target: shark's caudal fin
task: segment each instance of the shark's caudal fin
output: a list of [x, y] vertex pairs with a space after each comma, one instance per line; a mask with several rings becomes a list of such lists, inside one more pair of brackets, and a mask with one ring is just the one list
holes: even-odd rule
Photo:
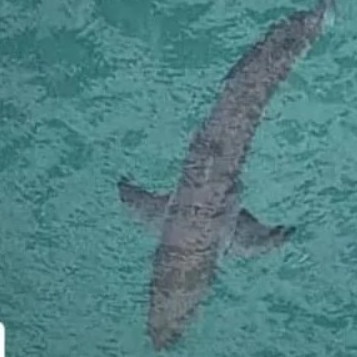
[[162, 223], [163, 218], [166, 205], [169, 199], [170, 195], [158, 195], [147, 191], [138, 186], [131, 183], [128, 178], [122, 177], [118, 183], [119, 196], [122, 202], [126, 204], [135, 211], [139, 218], [148, 223], [154, 228], [155, 228]]
[[281, 226], [283, 225], [273, 226], [268, 226], [261, 223], [248, 211], [243, 208], [240, 212], [236, 222], [236, 226], [230, 249], [236, 255], [247, 257], [254, 256], [271, 250], [272, 248], [277, 247], [284, 243], [291, 234], [295, 231], [295, 227]]
[[324, 31], [331, 27], [335, 24], [335, 20], [337, 11], [336, 4], [335, 0], [319, 0], [318, 7], [320, 7], [324, 17], [323, 27]]
[[336, 6], [336, 1], [334, 0], [319, 0], [319, 2], [320, 6], [321, 6], [326, 10], [331, 10], [329, 9], [335, 10]]

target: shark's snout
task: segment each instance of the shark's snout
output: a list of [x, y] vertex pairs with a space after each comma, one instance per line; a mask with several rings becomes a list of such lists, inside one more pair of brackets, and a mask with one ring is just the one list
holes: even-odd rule
[[176, 340], [178, 340], [181, 335], [181, 330], [176, 327], [167, 325], [165, 326], [163, 325], [159, 327], [160, 326], [154, 326], [149, 324], [148, 331], [148, 333], [151, 339], [153, 345], [156, 351], [157, 350], [158, 351], [166, 348], [173, 344]]

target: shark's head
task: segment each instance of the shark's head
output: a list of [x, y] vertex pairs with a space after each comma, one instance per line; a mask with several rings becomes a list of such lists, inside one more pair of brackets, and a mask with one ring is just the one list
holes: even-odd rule
[[182, 329], [182, 324], [177, 325], [177, 324], [173, 325], [167, 324], [160, 324], [156, 326], [151, 324], [148, 329], [148, 332], [151, 339], [153, 345], [156, 351], [159, 351], [167, 348], [173, 344], [178, 340], [182, 333], [183, 327]]
[[[186, 298], [178, 292], [173, 281], [172, 286], [166, 287], [162, 286], [162, 282], [159, 282], [159, 286], [152, 287], [152, 297], [149, 310], [148, 323], [148, 333], [154, 347], [157, 351], [168, 348], [178, 340], [182, 334], [188, 316], [192, 307], [189, 296]], [[169, 290], [173, 288], [173, 292]]]
[[177, 247], [170, 245], [161, 244], [156, 251], [154, 262], [154, 266], [153, 279], [150, 286], [150, 302], [148, 318], [148, 333], [156, 350], [160, 350], [168, 347], [174, 343], [182, 334], [193, 313], [205, 294], [207, 287], [212, 280], [215, 257], [210, 251], [204, 252], [196, 251], [192, 251], [192, 244], [187, 247], [183, 246]]

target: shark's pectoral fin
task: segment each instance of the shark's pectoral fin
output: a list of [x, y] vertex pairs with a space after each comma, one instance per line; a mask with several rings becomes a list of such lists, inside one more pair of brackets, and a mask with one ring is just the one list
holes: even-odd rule
[[164, 195], [160, 195], [153, 193], [149, 192], [138, 186], [131, 183], [126, 177], [122, 177], [118, 184], [119, 196], [122, 202], [126, 204], [135, 211], [139, 218], [147, 222], [153, 228], [157, 228], [157, 226], [161, 224], [163, 219], [165, 208], [170, 196], [169, 194]]
[[273, 226], [268, 226], [261, 223], [248, 211], [243, 208], [240, 212], [237, 220], [231, 247], [234, 253], [247, 257], [263, 253], [268, 251], [275, 247], [279, 246], [284, 243], [291, 234], [295, 231], [295, 227], [281, 226], [283, 225]]

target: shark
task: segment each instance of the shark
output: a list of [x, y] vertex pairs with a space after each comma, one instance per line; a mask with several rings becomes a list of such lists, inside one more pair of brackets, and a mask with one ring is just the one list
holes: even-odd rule
[[264, 109], [279, 85], [289, 74], [297, 58], [307, 51], [323, 30], [324, 19], [328, 9], [334, 6], [334, 0], [320, 0], [311, 10], [297, 11], [286, 18], [271, 25], [264, 37], [252, 46], [233, 66], [225, 77], [223, 88], [210, 114], [193, 134], [177, 185], [172, 192], [161, 194], [150, 192], [136, 184], [126, 176], [122, 176], [118, 182], [119, 196], [122, 201], [140, 214], [141, 219], [154, 224], [161, 236], [154, 255], [150, 291], [150, 299], [147, 324], [147, 330], [154, 348], [158, 350], [169, 348], [180, 339], [191, 317], [208, 292], [216, 273], [217, 260], [221, 250], [231, 246], [240, 256], [248, 257], [265, 252], [284, 243], [297, 228], [291, 225], [266, 225], [240, 204], [242, 185], [239, 178], [255, 131], [263, 116]]

